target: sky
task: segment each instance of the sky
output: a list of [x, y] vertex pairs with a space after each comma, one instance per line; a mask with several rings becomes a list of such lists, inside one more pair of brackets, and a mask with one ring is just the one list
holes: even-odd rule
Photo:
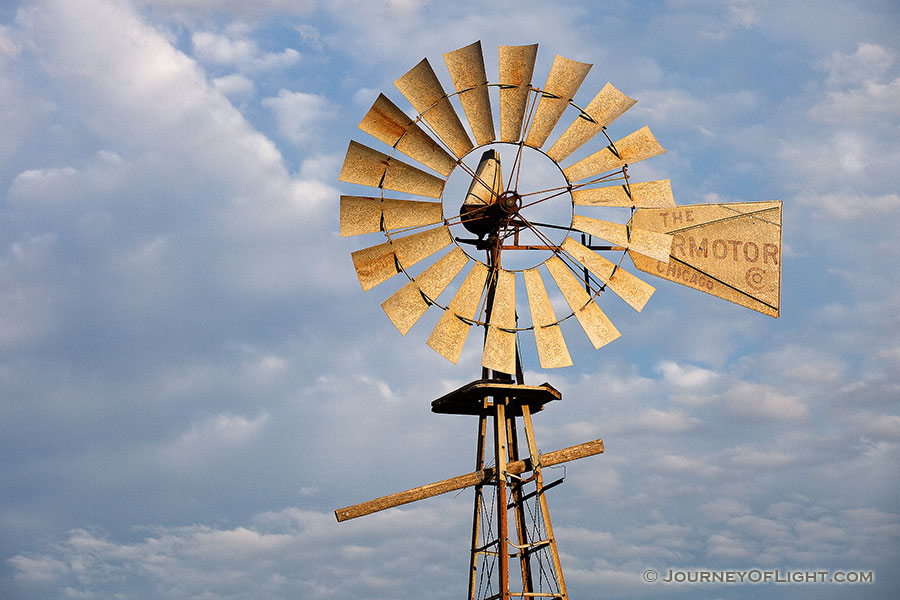
[[[472, 470], [477, 423], [472, 417], [433, 415], [430, 401], [480, 376], [480, 348], [471, 336], [456, 366], [426, 347], [427, 325], [401, 336], [378, 306], [398, 286], [361, 291], [349, 254], [379, 240], [339, 237], [338, 198], [359, 190], [337, 180], [349, 140], [378, 145], [356, 127], [380, 91], [408, 110], [392, 82], [426, 56], [449, 88], [441, 54], [481, 39], [490, 80], [497, 80], [497, 45], [540, 44], [534, 80], [542, 83], [556, 54], [594, 65], [575, 99], [584, 104], [608, 81], [639, 102], [610, 129], [621, 136], [647, 124], [668, 152], [641, 164], [643, 179], [670, 179], [677, 203], [784, 201], [781, 317], [777, 320], [664, 280], [640, 315], [610, 294], [599, 300], [623, 336], [596, 352], [572, 320], [565, 332], [575, 366], [542, 371], [524, 338], [526, 383], [550, 382], [564, 397], [534, 417], [538, 445], [548, 451], [602, 437], [607, 451], [544, 476], [567, 478], [547, 495], [571, 598], [896, 598], [900, 587], [900, 249], [900, 5], [885, 1], [685, 0], [634, 2], [254, 0], [6, 0], [0, 11], [0, 599], [459, 598], [465, 593], [472, 492], [465, 490], [339, 524], [334, 509]], [[872, 583], [668, 584], [643, 580], [647, 570], [872, 572]]]

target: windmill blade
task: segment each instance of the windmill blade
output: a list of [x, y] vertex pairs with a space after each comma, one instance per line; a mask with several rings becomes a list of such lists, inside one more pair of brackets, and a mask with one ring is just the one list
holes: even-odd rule
[[636, 100], [625, 95], [608, 82], [569, 127], [551, 147], [547, 154], [552, 159], [557, 162], [561, 162], [573, 152], [614, 121], [636, 103]]
[[444, 226], [402, 237], [393, 239], [387, 242], [353, 252], [351, 256], [360, 282], [365, 292], [400, 272], [401, 267], [405, 268], [413, 265], [452, 243], [452, 238], [448, 226]]
[[572, 228], [594, 236], [663, 262], [668, 262], [673, 240], [672, 235], [625, 225], [587, 217], [579, 215], [573, 215]]
[[609, 146], [587, 157], [563, 170], [566, 177], [569, 181], [577, 181], [615, 169], [619, 169], [626, 164], [632, 164], [665, 152], [648, 128], [644, 127]]
[[495, 141], [495, 134], [488, 90], [488, 84], [483, 57], [481, 41], [478, 41], [470, 45], [451, 52], [445, 53], [443, 57], [474, 136], [476, 145], [483, 145]]
[[340, 174], [341, 181], [440, 199], [446, 181], [357, 142], [351, 140]]
[[401, 334], [405, 335], [426, 311], [433, 302], [446, 288], [455, 276], [460, 272], [467, 262], [468, 258], [462, 249], [456, 245], [452, 250], [408, 283], [382, 303], [382, 308]]
[[381, 231], [390, 231], [403, 228], [439, 224], [443, 219], [441, 202], [414, 201], [374, 197], [367, 197], [342, 195], [340, 199], [340, 235], [344, 237]]
[[544, 263], [595, 349], [598, 349], [617, 338], [621, 335], [605, 314], [592, 300], [590, 295], [586, 292], [581, 283], [558, 257], [553, 256]]
[[778, 201], [724, 204], [685, 205], [674, 208], [636, 210], [632, 219], [633, 226], [673, 234], [673, 243], [669, 263], [635, 254], [630, 255], [636, 267], [645, 272], [704, 292], [776, 318], [780, 312], [782, 202]]
[[500, 140], [504, 142], [518, 142], [521, 137], [525, 111], [529, 95], [538, 46], [538, 44], [521, 46], [499, 46], [499, 62]]
[[447, 177], [456, 165], [456, 160], [399, 108], [383, 94], [380, 94], [360, 124], [359, 128], [413, 159]]
[[676, 206], [669, 179], [655, 181], [632, 183], [624, 185], [590, 188], [581, 188], [572, 191], [573, 203], [578, 206], [606, 206], [610, 207], [659, 208]]
[[450, 149], [456, 157], [460, 158], [470, 151], [473, 146], [454, 109], [427, 59], [423, 60], [396, 81], [395, 85], [428, 124]]
[[569, 366], [573, 364], [563, 337], [561, 330], [538, 269], [528, 269], [523, 271], [534, 333], [541, 369], [556, 368]]
[[592, 65], [571, 60], [557, 55], [554, 60], [528, 133], [525, 144], [535, 148], [540, 148], [544, 143], [583, 81]]
[[483, 351], [482, 366], [492, 370], [514, 375], [516, 371], [516, 334], [514, 330], [516, 326], [515, 303], [515, 276], [513, 272], [500, 269], [495, 272], [497, 277], [490, 317], [487, 329]]
[[640, 312], [655, 290], [655, 288], [644, 282], [568, 236], [560, 247], [574, 259], [585, 267], [635, 310]]
[[457, 363], [483, 293], [488, 273], [488, 268], [480, 262], [475, 262], [456, 294], [442, 315], [427, 341], [428, 345], [437, 352], [452, 362]]

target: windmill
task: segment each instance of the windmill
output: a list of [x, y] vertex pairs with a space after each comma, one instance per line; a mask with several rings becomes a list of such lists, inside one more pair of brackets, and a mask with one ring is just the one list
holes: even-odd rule
[[[570, 366], [573, 362], [563, 335], [564, 322], [574, 317], [596, 350], [621, 336], [597, 302], [609, 291], [640, 313], [655, 289], [623, 266], [626, 254], [637, 269], [775, 317], [779, 315], [781, 259], [781, 202], [676, 205], [669, 180], [631, 181], [629, 166], [665, 152], [647, 126], [614, 141], [606, 130], [636, 102], [608, 83], [582, 108], [573, 99], [592, 65], [556, 56], [542, 88], [532, 83], [538, 46], [499, 46], [499, 81], [488, 82], [480, 41], [443, 55], [455, 91], [447, 93], [426, 58], [394, 83], [417, 114], [413, 118], [381, 93], [358, 127], [384, 144], [383, 151], [351, 140], [339, 180], [377, 190], [376, 195], [340, 197], [341, 236], [380, 235], [385, 240], [351, 253], [363, 291], [401, 274], [407, 281], [381, 304], [390, 320], [404, 336], [430, 308], [442, 311], [426, 343], [435, 351], [456, 364], [471, 328], [482, 328], [482, 377], [432, 402], [433, 413], [477, 415], [476, 468], [470, 473], [334, 511], [339, 522], [461, 488], [475, 487], [468, 598], [568, 598], [545, 492], [562, 481], [544, 482], [543, 468], [604, 452], [601, 439], [540, 455], [531, 416], [562, 395], [548, 383], [532, 387], [524, 382], [520, 342], [530, 331], [542, 369]], [[575, 118], [550, 144], [550, 135], [568, 109]], [[529, 309], [516, 310], [522, 281]], [[460, 120], [454, 104], [461, 105], [469, 128]], [[559, 293], [551, 298], [547, 283], [552, 281]], [[498, 106], [499, 135], [495, 126], [494, 105]]]

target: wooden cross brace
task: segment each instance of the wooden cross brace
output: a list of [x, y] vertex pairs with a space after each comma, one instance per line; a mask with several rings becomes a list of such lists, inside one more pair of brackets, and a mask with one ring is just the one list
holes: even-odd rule
[[[487, 482], [496, 477], [496, 468], [486, 468], [474, 472], [381, 497], [365, 502], [336, 510], [335, 515], [338, 522], [344, 521], [408, 503]], [[602, 453], [604, 449], [602, 438], [548, 453], [539, 455], [538, 466], [547, 467]], [[535, 466], [530, 458], [507, 463], [503, 474], [519, 475], [524, 472], [534, 470]]]

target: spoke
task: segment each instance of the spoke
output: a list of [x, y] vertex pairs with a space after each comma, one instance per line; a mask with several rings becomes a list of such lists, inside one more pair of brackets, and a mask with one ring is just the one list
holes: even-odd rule
[[507, 190], [516, 191], [518, 187], [519, 175], [521, 171], [521, 166], [524, 146], [525, 130], [531, 122], [534, 111], [537, 105], [537, 100], [539, 93], [532, 87], [529, 92], [529, 107], [526, 112], [528, 113], [523, 120], [522, 129], [518, 142], [518, 147], [510, 175], [509, 182], [507, 186]]

